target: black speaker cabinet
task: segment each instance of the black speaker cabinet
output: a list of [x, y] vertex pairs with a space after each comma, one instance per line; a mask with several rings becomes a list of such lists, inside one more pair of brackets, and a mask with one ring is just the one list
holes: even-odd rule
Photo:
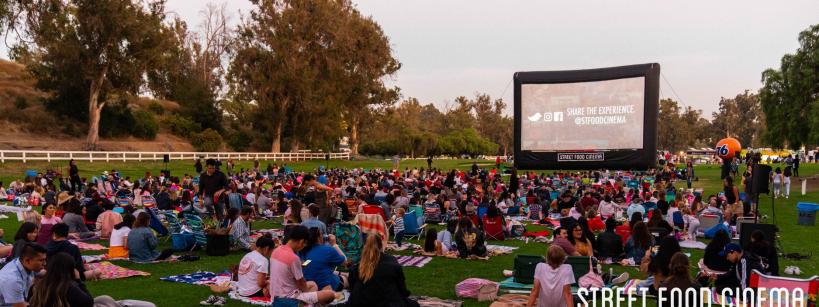
[[771, 167], [767, 165], [758, 164], [754, 165], [752, 175], [752, 185], [751, 194], [769, 194], [769, 180], [771, 171]]
[[163, 162], [165, 163], [169, 163], [170, 159], [170, 158], [169, 154], [164, 154], [163, 157]]

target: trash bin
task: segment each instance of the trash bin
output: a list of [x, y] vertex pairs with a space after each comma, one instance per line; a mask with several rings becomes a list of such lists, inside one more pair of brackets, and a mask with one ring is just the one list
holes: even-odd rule
[[798, 219], [797, 224], [800, 225], [811, 226], [815, 225], [816, 217], [816, 213], [819, 208], [819, 204], [813, 203], [801, 202], [797, 204], [798, 214]]

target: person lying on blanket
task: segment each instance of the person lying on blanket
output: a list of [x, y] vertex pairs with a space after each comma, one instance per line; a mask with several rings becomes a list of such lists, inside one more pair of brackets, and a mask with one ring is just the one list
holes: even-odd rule
[[256, 249], [245, 255], [240, 262], [238, 269], [237, 291], [239, 295], [246, 297], [271, 297], [268, 286], [269, 258], [275, 246], [274, 240], [268, 235], [259, 238], [256, 242]]
[[65, 253], [74, 258], [74, 267], [79, 273], [80, 280], [84, 281], [88, 279], [95, 280], [101, 276], [101, 272], [94, 270], [87, 270], [82, 258], [79, 248], [75, 245], [68, 241], [69, 226], [63, 223], [58, 223], [52, 228], [53, 232], [52, 239], [47, 246], [47, 261], [50, 261], [52, 256], [61, 253]]
[[271, 253], [270, 262], [270, 277], [269, 281], [270, 293], [273, 298], [282, 298], [286, 300], [294, 300], [309, 304], [314, 304], [318, 303], [327, 304], [335, 299], [335, 293], [331, 290], [319, 290], [315, 282], [309, 282], [305, 280], [302, 268], [302, 263], [296, 253], [301, 250], [308, 244], [309, 232], [307, 228], [301, 225], [293, 225], [288, 230], [286, 236], [286, 243], [278, 247]]
[[110, 238], [110, 243], [108, 257], [112, 259], [121, 258], [129, 258], [128, 247], [128, 237], [136, 218], [131, 214], [126, 214], [123, 218], [122, 222], [119, 223], [114, 226]]
[[1, 227], [0, 230], [0, 258], [5, 258], [9, 256], [12, 252], [13, 248], [13, 244], [6, 243], [3, 239], [4, 234], [5, 236], [5, 232]]

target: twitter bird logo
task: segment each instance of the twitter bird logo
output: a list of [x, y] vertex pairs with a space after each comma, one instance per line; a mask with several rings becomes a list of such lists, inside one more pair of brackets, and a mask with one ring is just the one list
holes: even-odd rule
[[542, 116], [541, 113], [538, 112], [528, 117], [529, 120], [533, 122], [536, 122], [540, 120]]

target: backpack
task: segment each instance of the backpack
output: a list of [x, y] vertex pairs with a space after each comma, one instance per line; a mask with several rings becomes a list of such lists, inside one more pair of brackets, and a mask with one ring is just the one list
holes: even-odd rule
[[544, 258], [542, 256], [532, 255], [517, 255], [514, 260], [514, 265], [513, 278], [514, 282], [524, 284], [533, 284], [535, 271], [537, 264], [544, 262]]

